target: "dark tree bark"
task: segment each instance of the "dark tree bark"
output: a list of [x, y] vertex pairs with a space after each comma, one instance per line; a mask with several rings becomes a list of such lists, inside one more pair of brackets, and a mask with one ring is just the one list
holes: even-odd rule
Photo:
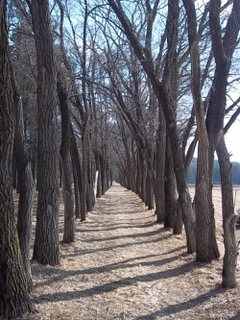
[[146, 204], [148, 208], [148, 210], [152, 210], [154, 207], [154, 193], [153, 186], [154, 188], [153, 182], [154, 184], [153, 174], [151, 170], [149, 168], [147, 172], [146, 185]]
[[137, 156], [136, 163], [137, 161], [136, 168], [137, 171], [136, 176], [136, 192], [139, 197], [141, 197], [141, 189], [142, 173], [140, 160], [139, 151], [137, 152]]
[[206, 121], [207, 125], [208, 134], [211, 146], [210, 156], [212, 160], [215, 147], [219, 158], [221, 178], [222, 196], [222, 204], [223, 222], [224, 236], [225, 252], [223, 264], [223, 276], [222, 283], [224, 287], [236, 287], [237, 242], [235, 235], [235, 219], [233, 203], [233, 193], [231, 173], [231, 165], [230, 160], [225, 143], [223, 133], [224, 118], [226, 106], [226, 97], [229, 73], [231, 65], [232, 58], [238, 42], [238, 37], [240, 29], [240, 2], [237, 0], [233, 1], [232, 11], [228, 19], [223, 38], [220, 20], [221, 1], [217, 0], [211, 0], [209, 13], [210, 29], [212, 44], [212, 49], [216, 65], [215, 73], [212, 87], [210, 93], [207, 117]]
[[182, 233], [183, 226], [182, 215], [182, 209], [180, 204], [180, 200], [178, 199], [176, 203], [174, 219], [173, 232], [174, 235], [177, 235]]
[[97, 189], [96, 196], [97, 198], [101, 198], [102, 194], [102, 190], [101, 177], [101, 168], [100, 163], [99, 152], [97, 151], [95, 151], [95, 157], [96, 171], [98, 171]]
[[74, 186], [78, 187], [79, 192], [80, 208], [80, 217], [81, 221], [85, 221], [86, 219], [86, 199], [85, 195], [82, 191], [83, 180], [82, 177], [82, 168], [78, 151], [77, 143], [73, 128], [71, 123], [70, 129], [70, 133], [71, 137], [70, 142], [71, 152], [71, 156], [75, 170], [77, 170], [75, 172], [77, 179], [77, 184]]
[[142, 177], [141, 182], [141, 195], [140, 197], [145, 204], [146, 204], [146, 186], [147, 170], [147, 166], [144, 158], [142, 154], [140, 155], [141, 165], [141, 173], [142, 171], [141, 179]]
[[29, 291], [31, 291], [32, 285], [32, 276], [30, 263], [29, 258], [29, 253], [31, 236], [32, 226], [32, 212], [34, 193], [34, 183], [33, 179], [30, 159], [28, 155], [25, 141], [24, 130], [24, 126], [22, 105], [22, 101], [21, 97], [17, 94], [15, 85], [13, 80], [14, 95], [15, 115], [15, 131], [14, 152], [16, 159], [16, 163], [18, 174], [19, 196], [18, 210], [17, 227], [20, 247], [22, 255], [23, 261], [24, 266], [26, 271]]
[[37, 214], [36, 231], [33, 256], [33, 259], [42, 264], [46, 264], [55, 265], [59, 263], [59, 231], [58, 220], [59, 198], [59, 152], [57, 128], [57, 101], [56, 96], [57, 92], [56, 83], [56, 74], [53, 50], [53, 41], [51, 27], [51, 21], [49, 9], [49, 4], [47, 0], [33, 0], [31, 8], [37, 54], [38, 84], [37, 96], [38, 98], [38, 197]]
[[82, 138], [82, 183], [80, 188], [81, 198], [82, 213], [83, 219], [84, 220], [86, 219], [87, 209], [88, 186], [88, 165], [89, 139], [89, 126], [87, 122], [89, 121], [85, 120]]
[[165, 164], [166, 142], [166, 126], [164, 116], [162, 109], [159, 108], [159, 125], [156, 146], [156, 159], [155, 163], [156, 168], [155, 181], [155, 196], [156, 210], [155, 212], [157, 216], [157, 221], [158, 223], [162, 223], [164, 222], [165, 210], [166, 210], [165, 203], [165, 192], [164, 188], [165, 176]]
[[87, 197], [86, 201], [87, 209], [88, 212], [92, 212], [94, 209], [95, 200], [94, 189], [94, 180], [92, 166], [92, 154], [91, 141], [89, 138], [88, 142], [87, 163]]
[[70, 150], [71, 150], [72, 168], [73, 172], [74, 188], [75, 206], [75, 217], [76, 219], [80, 219], [81, 214], [80, 197], [79, 184], [77, 172], [76, 165], [74, 161], [74, 159], [72, 153], [72, 146]]
[[17, 171], [16, 160], [14, 155], [13, 153], [12, 166], [12, 173], [13, 187], [16, 191], [17, 188]]
[[18, 238], [14, 212], [13, 197], [13, 191], [11, 175], [11, 163], [13, 147], [14, 117], [13, 108], [14, 108], [9, 56], [8, 45], [8, 36], [6, 16], [7, 16], [6, 1], [0, 0], [0, 66], [0, 222], [0, 288], [0, 318], [5, 319], [10, 319], [22, 316], [22, 314], [31, 310], [30, 298], [28, 292], [28, 283], [26, 274], [22, 259]]
[[[173, 157], [171, 145], [169, 140], [167, 137], [166, 146], [166, 150], [165, 157], [166, 155], [165, 177], [165, 205], [164, 226], [165, 228], [174, 227], [174, 232], [172, 233], [176, 234], [176, 230], [176, 229], [181, 230], [182, 221], [181, 216], [180, 214], [180, 218], [177, 214], [177, 189], [176, 178], [174, 170]], [[177, 232], [178, 235], [180, 233], [178, 232]]]
[[222, 282], [223, 287], [230, 288], [237, 286], [236, 273], [238, 251], [238, 247], [236, 239], [236, 219], [237, 217], [234, 213], [233, 189], [232, 182], [232, 173], [230, 160], [228, 151], [225, 144], [223, 133], [222, 134], [217, 141], [216, 149], [219, 161], [220, 166], [220, 170], [222, 189], [222, 200], [223, 220], [224, 240], [225, 252], [223, 261]]
[[101, 180], [102, 186], [101, 186], [103, 194], [105, 194], [108, 188], [107, 185], [107, 178], [108, 180], [107, 173], [107, 165], [106, 160], [103, 154], [101, 152], [100, 156], [99, 161], [100, 159], [101, 171]]
[[156, 161], [155, 188], [155, 198], [156, 208], [157, 222], [162, 223], [164, 222], [165, 210], [166, 209], [165, 204], [165, 192], [164, 188], [165, 178], [165, 164], [166, 142], [166, 125], [164, 117], [163, 111], [160, 107], [159, 110], [159, 123], [157, 139], [156, 146]]
[[211, 179], [209, 165], [209, 145], [208, 136], [205, 123], [205, 115], [204, 108], [201, 97], [201, 75], [198, 42], [197, 26], [196, 9], [193, 0], [183, 0], [187, 15], [188, 25], [188, 37], [191, 57], [192, 81], [192, 92], [194, 104], [196, 112], [198, 139], [199, 139], [198, 150], [197, 176], [195, 197], [194, 201], [196, 216], [196, 260], [203, 262], [210, 262], [215, 259], [218, 259], [220, 255], [217, 244], [215, 232], [215, 226], [214, 211], [211, 194]]
[[62, 79], [60, 73], [58, 73], [57, 89], [58, 89], [59, 104], [61, 113], [62, 127], [62, 139], [60, 151], [62, 168], [62, 186], [64, 206], [64, 224], [63, 243], [72, 243], [75, 239], [75, 231], [74, 208], [72, 190], [72, 172], [71, 168], [70, 145], [70, 120], [69, 109], [67, 101], [67, 93], [64, 87]]

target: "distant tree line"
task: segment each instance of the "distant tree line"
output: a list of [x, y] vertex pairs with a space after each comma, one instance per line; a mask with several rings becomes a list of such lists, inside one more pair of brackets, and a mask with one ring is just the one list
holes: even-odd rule
[[[190, 164], [188, 174], [188, 183], [190, 184], [194, 184], [196, 183], [197, 169], [197, 158], [193, 158]], [[232, 179], [233, 185], [240, 185], [240, 163], [236, 162], [232, 162]], [[220, 169], [218, 160], [215, 160], [214, 163], [213, 179], [212, 180], [213, 185], [221, 185], [221, 180]]]

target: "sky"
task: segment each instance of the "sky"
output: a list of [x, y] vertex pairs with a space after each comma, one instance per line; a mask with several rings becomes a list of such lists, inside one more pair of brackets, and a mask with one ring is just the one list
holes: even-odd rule
[[240, 162], [240, 118], [238, 118], [226, 134], [225, 137], [226, 144], [228, 148], [229, 153], [232, 154], [231, 158], [230, 158], [232, 162], [237, 161], [235, 162]]
[[[232, 162], [236, 162], [235, 161], [240, 163], [240, 117], [239, 117], [232, 126], [226, 134], [225, 137], [226, 144], [228, 149], [229, 153], [231, 156], [230, 158]], [[197, 3], [199, 7], [200, 7], [208, 2], [208, 0], [197, 0]], [[237, 99], [239, 95], [240, 91], [233, 96]], [[222, 4], [226, 3], [226, 0], [225, 0], [221, 2], [223, 3]]]

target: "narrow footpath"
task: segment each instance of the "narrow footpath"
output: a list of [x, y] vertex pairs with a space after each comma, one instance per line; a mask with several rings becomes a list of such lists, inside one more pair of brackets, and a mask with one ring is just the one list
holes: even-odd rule
[[[180, 319], [190, 320], [207, 319], [240, 319], [240, 294], [239, 287], [225, 292], [220, 288], [222, 260], [207, 265], [194, 263], [194, 255], [186, 255], [185, 235], [173, 236], [170, 230], [163, 229], [162, 225], [156, 224], [156, 218], [153, 211], [148, 211], [137, 195], [115, 184], [102, 198], [97, 200], [95, 211], [87, 214], [87, 219], [84, 223], [76, 222], [76, 241], [70, 245], [61, 244], [61, 265], [56, 267], [41, 266], [33, 262], [34, 289], [32, 294], [37, 313], [30, 315], [26, 319], [38, 320], [42, 319], [81, 320], [131, 320]], [[63, 217], [61, 217], [61, 229]]]

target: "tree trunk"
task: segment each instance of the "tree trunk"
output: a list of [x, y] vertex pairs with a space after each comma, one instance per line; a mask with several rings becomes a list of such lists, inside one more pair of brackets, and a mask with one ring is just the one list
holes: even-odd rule
[[101, 168], [99, 156], [99, 152], [97, 150], [95, 153], [95, 157], [96, 169], [98, 172], [97, 189], [96, 197], [99, 198], [101, 198], [102, 194], [102, 190], [101, 177]]
[[215, 259], [218, 259], [220, 255], [217, 244], [215, 232], [215, 228], [214, 211], [211, 194], [211, 179], [209, 167], [209, 144], [207, 131], [205, 121], [205, 115], [201, 95], [201, 76], [199, 52], [198, 41], [196, 9], [193, 0], [183, 0], [187, 15], [188, 23], [188, 36], [191, 60], [192, 82], [192, 93], [194, 104], [196, 110], [197, 130], [199, 142], [198, 145], [198, 151], [197, 174], [196, 189], [194, 201], [196, 216], [196, 260], [202, 262], [210, 262]]
[[11, 78], [8, 45], [8, 37], [6, 15], [7, 17], [6, 1], [0, 0], [0, 65], [0, 156], [0, 245], [0, 268], [1, 272], [0, 281], [0, 319], [11, 319], [16, 317], [20, 317], [26, 312], [31, 311], [31, 304], [28, 292], [28, 284], [25, 269], [23, 265], [18, 238], [14, 212], [12, 180], [10, 175], [13, 144], [14, 124], [13, 101], [13, 95], [11, 83]]
[[74, 161], [73, 155], [71, 150], [72, 167], [73, 173], [74, 187], [75, 205], [75, 218], [78, 219], [79, 219], [81, 214], [80, 201], [79, 189], [78, 180], [76, 165]]
[[71, 154], [72, 162], [73, 160], [75, 166], [76, 174], [78, 181], [78, 185], [80, 204], [80, 213], [81, 221], [85, 221], [86, 217], [86, 199], [85, 195], [82, 190], [83, 181], [82, 176], [82, 169], [79, 155], [77, 146], [77, 142], [75, 137], [72, 125], [71, 125], [70, 129], [71, 141], [70, 145], [71, 147]]
[[154, 207], [154, 200], [153, 183], [153, 175], [150, 169], [149, 168], [147, 172], [146, 187], [146, 203], [148, 207], [148, 210], [152, 210]]
[[135, 166], [137, 166], [136, 170], [137, 168], [136, 179], [136, 192], [139, 197], [141, 197], [141, 189], [142, 173], [140, 160], [139, 151], [137, 153], [137, 165]]
[[17, 187], [17, 168], [15, 156], [13, 153], [12, 166], [12, 175], [13, 187], [16, 191]]
[[59, 198], [59, 153], [57, 124], [56, 75], [53, 51], [53, 43], [49, 8], [49, 4], [47, 0], [32, 0], [32, 13], [37, 56], [38, 78], [38, 88], [37, 92], [38, 100], [38, 197], [37, 214], [36, 231], [33, 256], [33, 259], [42, 264], [46, 264], [55, 265], [59, 263], [59, 231], [58, 220]]
[[14, 152], [16, 159], [16, 163], [18, 174], [19, 196], [18, 210], [17, 227], [20, 247], [22, 255], [23, 262], [26, 272], [29, 291], [31, 291], [32, 287], [32, 276], [30, 263], [29, 258], [30, 242], [31, 238], [32, 224], [32, 212], [34, 193], [34, 184], [30, 160], [28, 156], [26, 146], [24, 132], [24, 126], [22, 104], [22, 100], [18, 95], [13, 81], [14, 94], [15, 114], [15, 131]]
[[[102, 188], [102, 192], [104, 195], [107, 190], [107, 178], [108, 180], [107, 173], [107, 165], [105, 157], [101, 154], [100, 153], [100, 157], [99, 160], [100, 158], [101, 172], [101, 176]], [[126, 184], [125, 185], [126, 187]]]
[[165, 192], [164, 188], [165, 178], [165, 164], [166, 142], [166, 128], [164, 116], [162, 109], [159, 108], [159, 125], [156, 146], [156, 163], [155, 186], [155, 196], [156, 210], [155, 212], [157, 216], [157, 221], [158, 223], [162, 223], [164, 222], [165, 210]]
[[87, 132], [88, 130], [88, 124], [85, 124], [85, 127], [84, 132], [82, 138], [82, 181], [80, 190], [81, 194], [81, 200], [82, 214], [81, 212], [82, 217], [82, 221], [86, 220], [87, 208], [87, 199], [88, 193], [87, 195], [88, 187], [88, 175], [87, 177], [88, 171], [88, 157], [89, 147], [88, 142], [89, 136], [88, 138], [89, 133]]
[[147, 170], [147, 166], [143, 157], [143, 156], [140, 157], [141, 161], [141, 173], [142, 171], [141, 179], [142, 177], [141, 184], [141, 197], [142, 201], [146, 204], [146, 184]]
[[166, 157], [165, 176], [165, 206], [164, 225], [165, 228], [176, 227], [180, 229], [177, 225], [182, 223], [182, 219], [178, 219], [182, 216], [177, 214], [177, 189], [175, 171], [174, 173], [173, 157], [171, 145], [169, 139], [167, 139], [166, 144], [166, 154], [165, 152]]
[[86, 201], [87, 209], [88, 212], [92, 212], [94, 208], [95, 201], [94, 188], [94, 180], [92, 166], [92, 159], [91, 142], [89, 137], [88, 141], [88, 145], [87, 164], [87, 197]]
[[179, 199], [178, 199], [176, 203], [174, 217], [173, 234], [176, 235], [182, 234], [183, 225], [182, 216], [182, 210], [181, 205]]
[[64, 206], [64, 224], [63, 243], [72, 243], [75, 239], [75, 231], [74, 208], [72, 190], [72, 172], [71, 168], [70, 145], [70, 118], [68, 105], [67, 100], [67, 94], [62, 81], [61, 76], [62, 75], [58, 74], [58, 79], [57, 84], [58, 94], [60, 106], [61, 115], [62, 131], [62, 140], [60, 152], [61, 157], [62, 171], [62, 187]]
[[237, 286], [236, 274], [236, 270], [238, 253], [238, 247], [236, 239], [236, 217], [237, 217], [234, 213], [233, 192], [232, 181], [232, 175], [231, 164], [229, 156], [225, 143], [223, 133], [220, 136], [216, 145], [216, 149], [219, 161], [221, 177], [222, 203], [223, 224], [225, 252], [223, 261], [222, 282], [223, 287], [230, 288]]
[[224, 230], [224, 238], [225, 250], [222, 283], [224, 287], [234, 287], [236, 284], [236, 253], [235, 223], [233, 201], [232, 181], [231, 174], [231, 167], [229, 157], [223, 135], [223, 128], [226, 105], [226, 100], [228, 80], [233, 54], [238, 44], [240, 25], [240, 2], [236, 0], [233, 1], [232, 11], [228, 18], [223, 37], [220, 15], [221, 9], [221, 1], [215, 0], [211, 0], [209, 10], [209, 21], [212, 44], [212, 49], [216, 65], [216, 68], [210, 93], [207, 116], [206, 120], [209, 138], [211, 145], [212, 155], [215, 146], [219, 159], [221, 177], [222, 195], [223, 226]]

